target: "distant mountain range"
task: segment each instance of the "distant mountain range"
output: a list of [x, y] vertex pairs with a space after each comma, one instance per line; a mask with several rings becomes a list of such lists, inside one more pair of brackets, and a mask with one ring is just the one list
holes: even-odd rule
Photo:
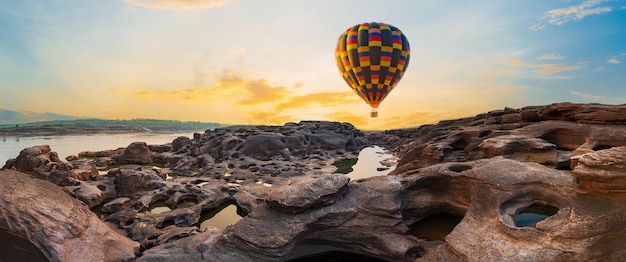
[[218, 123], [187, 121], [147, 119], [113, 120], [87, 118], [49, 113], [35, 114], [22, 113], [9, 110], [0, 109], [0, 129], [14, 129], [27, 130], [34, 127], [63, 127], [86, 128], [92, 127], [115, 128], [142, 128], [154, 131], [192, 130], [203, 130], [226, 126]]
[[85, 119], [80, 117], [67, 115], [56, 114], [48, 112], [42, 113], [25, 112], [21, 112], [4, 109], [0, 109], [0, 125], [12, 125], [25, 123], [38, 122], [49, 121], [62, 120], [66, 120]]

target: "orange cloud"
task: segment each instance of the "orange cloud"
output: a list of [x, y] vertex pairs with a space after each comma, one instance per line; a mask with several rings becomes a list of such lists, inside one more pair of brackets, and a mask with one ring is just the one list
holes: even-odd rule
[[[167, 101], [202, 103], [214, 101], [220, 101], [235, 100], [235, 105], [248, 106], [277, 102], [292, 94], [287, 87], [277, 87], [271, 86], [266, 79], [250, 80], [235, 76], [230, 73], [228, 73], [221, 77], [213, 87], [201, 87], [184, 89], [169, 91], [154, 91], [150, 90], [138, 91], [132, 93], [132, 97], [136, 99], [143, 100], [157, 99]], [[122, 90], [114, 89], [114, 92], [123, 95], [127, 94]]]
[[324, 107], [333, 106], [343, 105], [353, 103], [358, 103], [363, 101], [352, 91], [346, 91], [342, 92], [325, 92], [315, 93], [291, 97], [288, 101], [280, 103], [275, 106], [275, 111], [281, 112], [288, 109], [300, 108], [312, 105], [319, 105]]
[[[530, 68], [540, 68], [535, 70], [535, 74], [540, 75], [548, 75], [558, 73], [563, 71], [567, 71], [578, 70], [586, 67], [586, 64], [583, 62], [575, 64], [527, 64], [520, 60], [516, 59], [512, 59], [508, 61], [505, 61], [504, 64], [509, 66], [516, 67], [522, 67], [522, 66]], [[557, 56], [546, 56], [546, 58], [554, 58]]]
[[581, 64], [574, 65], [554, 64], [542, 64], [538, 65], [533, 65], [530, 67], [537, 67], [542, 69], [537, 70], [533, 71], [538, 75], [546, 75], [553, 74], [564, 71], [578, 70], [584, 68], [585, 66]]
[[256, 110], [251, 112], [247, 120], [254, 123], [277, 124], [281, 124], [297, 120], [290, 115], [281, 115], [283, 112], [315, 105], [324, 108], [335, 106], [342, 106], [348, 104], [359, 103], [363, 103], [360, 98], [351, 91], [346, 91], [344, 92], [324, 92], [287, 97], [284, 101], [276, 104], [269, 109], [270, 110], [262, 111]]
[[297, 121], [297, 119], [291, 116], [279, 115], [272, 111], [267, 111], [255, 110], [250, 113], [250, 117], [247, 119], [249, 123], [265, 125], [270, 124], [284, 124], [284, 123]]
[[368, 122], [368, 117], [364, 116], [361, 114], [357, 115], [352, 113], [348, 111], [340, 111], [334, 113], [326, 114], [325, 117], [326, 117], [332, 121], [343, 122], [347, 122], [353, 124], [353, 125], [358, 127], [367, 125], [369, 121]]

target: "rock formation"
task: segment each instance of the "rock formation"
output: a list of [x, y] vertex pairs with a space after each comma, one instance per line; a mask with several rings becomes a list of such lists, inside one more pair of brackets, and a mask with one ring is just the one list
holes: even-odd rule
[[[2, 171], [0, 184], [14, 187], [22, 185], [10, 177], [26, 177], [21, 172], [53, 182], [90, 207], [108, 225], [128, 238], [111, 240], [131, 251], [137, 241], [143, 249], [137, 261], [321, 261], [339, 258], [367, 261], [614, 261], [626, 256], [626, 106], [560, 103], [550, 105], [498, 110], [475, 116], [413, 128], [364, 133], [345, 123], [306, 121], [278, 126], [238, 126], [208, 130], [191, 138], [180, 137], [165, 145], [130, 144], [127, 148], [97, 152], [83, 152], [63, 163], [48, 147], [27, 149], [3, 168], [17, 171]], [[361, 148], [373, 144], [384, 146], [399, 157], [398, 166], [388, 175], [350, 181], [346, 175], [335, 174], [334, 161], [355, 158]], [[202, 216], [232, 204], [242, 210], [244, 217], [223, 229], [211, 226], [201, 229]], [[4, 223], [1, 229], [30, 240], [44, 252], [54, 239], [44, 238], [39, 244], [29, 237], [32, 232]], [[163, 213], [149, 211], [158, 202], [168, 207]], [[81, 228], [79, 222], [69, 219], [65, 226]], [[49, 252], [48, 259], [63, 260], [60, 256]], [[90, 170], [86, 163], [101, 174], [78, 170]], [[12, 210], [4, 204], [0, 211]]]
[[37, 246], [46, 258], [51, 261], [133, 261], [139, 253], [139, 243], [133, 241], [113, 230], [106, 225], [82, 203], [66, 194], [61, 188], [51, 183], [20, 172], [6, 170], [0, 172], [1, 181], [0, 188], [0, 230], [9, 234], [25, 238]]

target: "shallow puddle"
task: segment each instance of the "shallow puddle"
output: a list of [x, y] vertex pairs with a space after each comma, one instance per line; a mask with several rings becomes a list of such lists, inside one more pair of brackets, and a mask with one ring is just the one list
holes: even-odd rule
[[546, 219], [546, 218], [555, 214], [558, 212], [558, 208], [547, 205], [535, 204], [520, 210], [518, 214], [515, 217], [515, 225], [518, 227], [536, 227], [537, 223]]
[[226, 203], [212, 210], [207, 211], [203, 211], [199, 220], [200, 224], [200, 230], [203, 231], [208, 227], [211, 226], [223, 229], [230, 224], [234, 224], [238, 221], [243, 217], [247, 215], [245, 211], [233, 203]]
[[360, 152], [357, 159], [349, 159], [338, 161], [333, 164], [338, 167], [337, 173], [347, 174], [352, 180], [376, 176], [381, 176], [386, 175], [393, 170], [396, 166], [385, 166], [380, 162], [394, 157], [392, 154], [388, 154], [385, 149], [379, 146], [371, 146], [363, 149]]
[[157, 201], [149, 205], [148, 210], [150, 212], [155, 214], [159, 214], [165, 212], [171, 211], [171, 210], [168, 206], [165, 201]]

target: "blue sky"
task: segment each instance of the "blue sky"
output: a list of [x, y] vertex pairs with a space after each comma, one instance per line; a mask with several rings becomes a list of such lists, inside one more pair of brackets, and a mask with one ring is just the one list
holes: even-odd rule
[[[108, 1], [74, 0], [22, 0], [0, 2], [0, 108], [24, 112], [42, 112], [113, 119], [149, 118], [245, 124], [281, 124], [289, 121], [310, 120], [348, 121], [363, 129], [388, 129], [434, 123], [440, 120], [469, 116], [496, 109], [563, 102], [626, 104], [626, 1], [516, 1], [391, 0], [387, 1], [320, 0], [316, 1], [284, 0], [112, 0]], [[335, 42], [345, 29], [359, 23], [372, 21], [389, 23], [401, 29], [411, 43], [411, 59], [404, 78], [380, 106], [378, 118], [369, 118], [369, 106], [355, 95], [339, 75], [334, 58]]]

